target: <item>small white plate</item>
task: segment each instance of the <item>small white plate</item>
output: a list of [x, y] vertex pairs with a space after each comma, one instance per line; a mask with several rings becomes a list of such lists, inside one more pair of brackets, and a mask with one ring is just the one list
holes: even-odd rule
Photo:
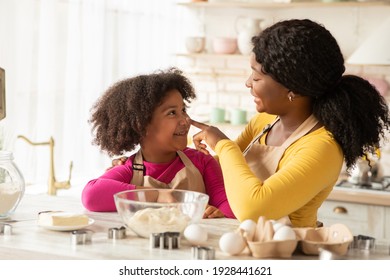
[[40, 224], [38, 225], [46, 229], [56, 231], [71, 231], [75, 230], [82, 229], [91, 225], [94, 223], [94, 220], [90, 218], [87, 225], [73, 226], [58, 226], [42, 225]]

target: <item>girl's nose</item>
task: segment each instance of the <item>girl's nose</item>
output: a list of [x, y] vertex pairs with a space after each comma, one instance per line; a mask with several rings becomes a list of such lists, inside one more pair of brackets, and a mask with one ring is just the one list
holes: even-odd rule
[[251, 88], [252, 84], [251, 81], [251, 77], [248, 77], [245, 83], [245, 85], [247, 88]]
[[179, 122], [180, 125], [189, 125], [189, 118], [187, 114], [185, 113], [184, 115], [183, 113], [180, 119]]

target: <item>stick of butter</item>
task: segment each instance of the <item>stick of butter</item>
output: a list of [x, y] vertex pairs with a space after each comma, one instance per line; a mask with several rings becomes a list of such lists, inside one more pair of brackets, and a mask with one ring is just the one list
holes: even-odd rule
[[43, 212], [39, 213], [38, 218], [38, 222], [40, 225], [47, 226], [79, 226], [88, 225], [89, 219], [88, 215], [82, 214], [72, 213], [68, 212], [55, 211], [51, 212]]

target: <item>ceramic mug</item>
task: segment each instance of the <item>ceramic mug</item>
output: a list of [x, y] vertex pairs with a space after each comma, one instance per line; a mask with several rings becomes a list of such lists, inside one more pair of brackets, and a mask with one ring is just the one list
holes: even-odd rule
[[247, 122], [247, 112], [244, 110], [237, 108], [236, 108], [231, 111], [230, 123], [233, 125], [239, 125], [246, 124]]
[[216, 107], [214, 108], [212, 108], [210, 114], [210, 123], [221, 123], [225, 122], [225, 109]]

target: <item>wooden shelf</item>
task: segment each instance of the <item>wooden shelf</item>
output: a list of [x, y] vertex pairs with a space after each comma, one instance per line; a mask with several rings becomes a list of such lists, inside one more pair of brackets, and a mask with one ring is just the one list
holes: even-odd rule
[[199, 58], [219, 58], [223, 59], [230, 58], [235, 58], [242, 59], [240, 58], [246, 59], [244, 58], [249, 58], [249, 55], [243, 55], [238, 53], [232, 54], [224, 54], [206, 53], [176, 53], [175, 55], [180, 57]]
[[209, 2], [206, 1], [202, 2], [178, 2], [177, 5], [185, 6], [193, 8], [253, 8], [260, 9], [289, 8], [310, 8], [343, 7], [363, 7], [386, 6], [390, 6], [390, 1], [366, 1], [362, 2], [354, 1], [327, 2], [302, 2], [280, 3], [271, 3], [249, 2], [240, 1], [234, 2], [227, 1], [225, 2]]

